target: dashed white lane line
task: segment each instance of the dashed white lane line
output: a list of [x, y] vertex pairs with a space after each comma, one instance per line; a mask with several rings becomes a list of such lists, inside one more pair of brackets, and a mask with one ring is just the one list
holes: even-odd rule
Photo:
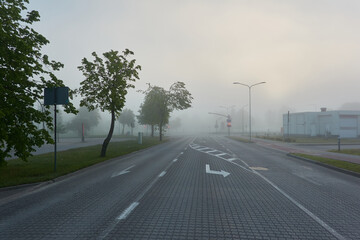
[[[144, 196], [155, 184], [162, 177], [166, 174], [166, 170], [169, 169], [174, 162], [178, 161], [178, 158], [185, 152], [181, 152], [181, 153], [177, 155], [175, 159], [171, 162], [168, 165], [164, 170], [164, 171], [157, 176], [141, 193], [137, 196], [135, 200], [129, 207], [124, 210], [120, 216], [115, 219], [97, 238], [98, 239], [102, 239], [106, 238], [111, 231], [115, 228], [118, 223], [127, 218], [132, 211], [140, 204], [140, 201]], [[186, 151], [188, 147], [186, 147], [184, 151]]]
[[123, 211], [121, 215], [116, 219], [121, 220], [122, 220], [126, 219], [129, 214], [139, 205], [139, 202], [133, 202], [130, 206]]

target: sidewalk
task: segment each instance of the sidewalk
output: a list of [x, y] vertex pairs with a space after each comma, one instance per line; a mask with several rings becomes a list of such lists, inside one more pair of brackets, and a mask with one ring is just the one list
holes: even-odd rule
[[[324, 149], [325, 144], [301, 144], [281, 142], [277, 141], [254, 138], [252, 141], [259, 145], [265, 147], [278, 150], [287, 153], [299, 153], [318, 156], [344, 161], [360, 164], [360, 156], [358, 155], [343, 154], [334, 152], [329, 152]], [[338, 145], [329, 144], [327, 149], [336, 149]], [[360, 148], [360, 145], [351, 145], [351, 147], [356, 148]], [[320, 149], [319, 146], [323, 146]]]

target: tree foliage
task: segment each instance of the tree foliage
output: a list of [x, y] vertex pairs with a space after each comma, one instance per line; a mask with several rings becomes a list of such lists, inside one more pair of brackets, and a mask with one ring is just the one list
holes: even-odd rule
[[[49, 111], [47, 106], [44, 112], [35, 108], [34, 106], [36, 102], [40, 103], [43, 96], [43, 92], [46, 87], [64, 86], [63, 82], [55, 76], [53, 72], [62, 68], [63, 64], [59, 62], [49, 60], [49, 56], [41, 54], [41, 48], [50, 42], [43, 36], [30, 27], [35, 22], [40, 21], [40, 14], [36, 11], [31, 11], [24, 14], [27, 9], [25, 5], [29, 1], [25, 0], [0, 0], [0, 7], [0, 100], [1, 104], [0, 111], [0, 165], [5, 163], [5, 158], [10, 156], [10, 150], [14, 151], [15, 156], [25, 160], [30, 156], [34, 146], [39, 147], [45, 143], [52, 143], [53, 141], [49, 133], [44, 129], [38, 129], [36, 125], [43, 122], [52, 130], [52, 120], [49, 116]], [[66, 112], [77, 112], [71, 104], [66, 108]]]
[[160, 141], [162, 140], [162, 136], [163, 126], [169, 122], [170, 115], [172, 111], [177, 110], [183, 110], [191, 107], [191, 103], [193, 98], [191, 94], [185, 87], [185, 83], [181, 82], [176, 82], [167, 90], [161, 87], [149, 85], [148, 89], [144, 91], [145, 95], [144, 103], [141, 106], [139, 113], [138, 119], [141, 124], [154, 124], [158, 125], [160, 133]]
[[98, 125], [100, 121], [100, 117], [99, 110], [97, 109], [90, 111], [85, 107], [81, 107], [77, 110], [79, 111], [77, 115], [67, 124], [67, 129], [70, 130], [74, 131], [78, 133], [78, 136], [82, 136], [83, 126], [84, 128], [85, 133], [91, 129], [92, 128]]
[[118, 119], [119, 123], [122, 124], [122, 135], [124, 135], [124, 130], [125, 126], [132, 128], [133, 125], [134, 127], [135, 120], [135, 116], [132, 110], [128, 109], [124, 109], [121, 113]]
[[171, 119], [169, 125], [170, 123], [170, 129], [179, 129], [181, 126], [181, 119], [178, 117], [174, 119]]
[[102, 111], [107, 111], [111, 113], [111, 123], [108, 135], [102, 144], [101, 156], [105, 156], [107, 147], [111, 139], [114, 128], [115, 120], [119, 115], [125, 103], [125, 98], [128, 88], [134, 88], [133, 82], [139, 79], [138, 72], [142, 67], [136, 64], [136, 59], [128, 60], [128, 57], [134, 54], [131, 50], [126, 49], [121, 56], [118, 51], [112, 50], [103, 54], [104, 59], [100, 58], [95, 52], [91, 53], [94, 58], [93, 63], [85, 58], [82, 59], [82, 65], [78, 67], [85, 77], [85, 80], [80, 83], [81, 86], [78, 90], [80, 94], [84, 97], [79, 104], [82, 106], [86, 106], [90, 111], [98, 108]]
[[[166, 91], [162, 88], [155, 86], [151, 87], [149, 84], [149, 88], [145, 93], [145, 97], [144, 101], [141, 105], [140, 107], [139, 114], [137, 117], [139, 123], [145, 125], [150, 125], [151, 127], [151, 135], [153, 138], [154, 134], [154, 129], [156, 125], [158, 125], [161, 119], [160, 107], [162, 98]], [[168, 120], [168, 116], [164, 121], [166, 124]]]

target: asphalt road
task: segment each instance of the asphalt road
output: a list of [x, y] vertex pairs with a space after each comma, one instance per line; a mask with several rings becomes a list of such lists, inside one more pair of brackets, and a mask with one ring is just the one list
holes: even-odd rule
[[13, 200], [0, 202], [0, 239], [360, 239], [360, 179], [316, 165], [288, 157], [284, 153], [266, 148], [256, 144], [242, 143], [220, 137], [191, 137], [176, 139], [158, 146], [101, 164], [51, 184], [46, 185]]

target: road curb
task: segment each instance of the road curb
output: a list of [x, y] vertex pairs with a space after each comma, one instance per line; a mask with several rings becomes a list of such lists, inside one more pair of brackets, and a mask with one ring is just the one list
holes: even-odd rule
[[[287, 156], [291, 157], [308, 162], [322, 166], [339, 172], [354, 176], [360, 178], [360, 173], [355, 172], [348, 170], [340, 168], [320, 162], [306, 158], [294, 155], [295, 154], [289, 153], [288, 152]], [[336, 160], [335, 158], [334, 160]], [[340, 159], [339, 161], [341, 161]]]

